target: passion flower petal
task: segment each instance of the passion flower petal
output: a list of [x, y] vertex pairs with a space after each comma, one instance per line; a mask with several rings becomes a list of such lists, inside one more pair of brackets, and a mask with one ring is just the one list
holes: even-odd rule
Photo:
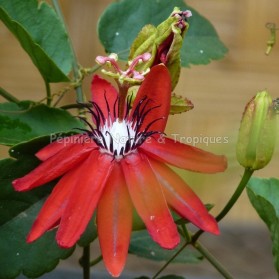
[[201, 229], [208, 232], [215, 234], [219, 234], [218, 224], [214, 218], [208, 212], [206, 208], [199, 198], [187, 184], [174, 172], [168, 167], [164, 164], [154, 160], [149, 159], [153, 170], [155, 173], [159, 182], [160, 182], [168, 204], [181, 216], [187, 219], [192, 223]]
[[32, 171], [23, 177], [18, 179], [14, 180], [12, 184], [16, 191], [26, 191], [34, 188], [44, 184], [62, 175], [69, 170], [74, 167], [79, 163], [84, 160], [93, 149], [95, 145], [91, 146], [85, 146], [81, 144], [77, 144], [75, 145], [71, 145], [61, 150], [56, 154], [45, 161]]
[[58, 183], [54, 188], [52, 192], [44, 204], [40, 212], [35, 221], [27, 238], [27, 242], [32, 242], [38, 238], [45, 232], [51, 228], [56, 222], [60, 220], [61, 217], [68, 200], [69, 194], [71, 192], [72, 188], [76, 186], [79, 181], [79, 168], [77, 168], [69, 172], [62, 177]]
[[90, 145], [93, 147], [96, 146], [95, 142], [88, 137], [87, 135], [79, 134], [67, 137], [62, 137], [57, 139], [40, 150], [35, 154], [37, 158], [41, 160], [42, 161], [44, 161], [48, 159], [66, 147], [77, 144]]
[[114, 167], [108, 180], [101, 198], [98, 204], [97, 213], [97, 223], [98, 233], [103, 259], [106, 267], [112, 276], [118, 277], [124, 268], [128, 252], [132, 227], [132, 205], [128, 190], [125, 181], [123, 172], [118, 162]]
[[[143, 131], [149, 124], [153, 122], [152, 126], [150, 126], [150, 130], [161, 132], [163, 132], [165, 128], [169, 113], [170, 109], [171, 87], [171, 80], [170, 75], [167, 69], [164, 65], [157, 65], [152, 68], [150, 72], [146, 77], [140, 87], [134, 102], [130, 115], [133, 118], [138, 112], [137, 110], [141, 109], [139, 106], [143, 100], [147, 99], [149, 101], [145, 105], [145, 111], [148, 112], [144, 118], [141, 127], [140, 131]], [[155, 122], [154, 120], [159, 120]]]
[[74, 187], [71, 192], [60, 223], [58, 231], [56, 236], [57, 242], [61, 247], [68, 248], [73, 246], [78, 240], [85, 229], [92, 216], [102, 193], [108, 177], [114, 164], [111, 161], [111, 156], [97, 152], [99, 151], [93, 151], [79, 169], [78, 173], [79, 181], [79, 187]]
[[169, 249], [176, 247], [180, 240], [176, 226], [169, 211], [167, 204], [160, 185], [150, 166], [147, 157], [143, 154], [131, 154], [120, 161], [123, 170], [130, 195], [134, 205], [139, 215], [145, 224], [147, 229], [154, 241], [164, 248]]
[[140, 147], [145, 153], [158, 160], [172, 165], [181, 168], [193, 171], [207, 173], [212, 173], [221, 172], [225, 170], [227, 166], [227, 162], [225, 156], [217, 155], [189, 145], [183, 144], [168, 138], [163, 138], [162, 140], [158, 140], [154, 138], [149, 138], [149, 140], [143, 143]]

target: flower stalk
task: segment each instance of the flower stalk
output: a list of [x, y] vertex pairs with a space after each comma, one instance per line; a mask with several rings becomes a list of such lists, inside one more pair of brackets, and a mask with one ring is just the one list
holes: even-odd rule
[[90, 245], [88, 245], [83, 248], [83, 254], [80, 260], [80, 265], [82, 266], [83, 270], [83, 279], [90, 279]]
[[221, 212], [217, 215], [216, 219], [218, 222], [222, 220], [227, 214], [231, 209], [237, 201], [245, 188], [245, 187], [249, 181], [254, 171], [255, 170], [247, 169], [249, 168], [245, 169], [244, 174], [236, 190], [230, 199]]
[[101, 255], [96, 258], [90, 261], [90, 266], [93, 266], [97, 264], [103, 260], [103, 256]]

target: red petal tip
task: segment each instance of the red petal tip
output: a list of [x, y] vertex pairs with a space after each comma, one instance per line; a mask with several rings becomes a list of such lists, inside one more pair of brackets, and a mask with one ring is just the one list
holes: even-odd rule
[[109, 269], [107, 266], [108, 272], [109, 272], [111, 276], [115, 277], [119, 277], [121, 274], [124, 268], [124, 265], [119, 265], [119, 261], [115, 261], [115, 263], [112, 258], [112, 262], [110, 264]]
[[28, 243], [31, 243], [35, 241], [37, 238], [35, 237], [31, 237], [30, 234], [29, 234], [26, 239], [27, 244]]
[[12, 183], [13, 188], [17, 191], [26, 191], [29, 189], [25, 187], [24, 187], [21, 182], [22, 182], [20, 178], [13, 180]]
[[57, 243], [61, 249], [62, 248], [68, 249], [74, 246], [76, 243], [67, 243], [63, 241], [59, 240], [56, 238]]
[[200, 226], [202, 230], [204, 230], [206, 232], [216, 235], [220, 235], [220, 232], [218, 224], [214, 217], [212, 215], [208, 214], [206, 218], [207, 219], [206, 222], [204, 222], [203, 226]]

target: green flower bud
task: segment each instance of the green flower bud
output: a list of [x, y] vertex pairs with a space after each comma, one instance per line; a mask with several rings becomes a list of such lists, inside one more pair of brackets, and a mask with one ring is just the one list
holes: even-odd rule
[[174, 9], [170, 16], [163, 22], [156, 27], [152, 25], [148, 25], [144, 26], [133, 43], [130, 50], [129, 60], [132, 60], [136, 57], [144, 53], [151, 53], [151, 59], [147, 62], [137, 66], [137, 70], [142, 71], [146, 70], [146, 69], [161, 63], [165, 64], [171, 74], [172, 82], [172, 88], [173, 90], [178, 81], [180, 72], [180, 50], [182, 46], [183, 39], [189, 27], [187, 19], [192, 15], [190, 11], [181, 11], [177, 8]]
[[238, 139], [236, 153], [238, 162], [243, 166], [254, 170], [260, 169], [264, 167], [268, 164], [272, 157], [275, 145], [276, 137], [276, 111], [275, 104], [267, 91], [261, 91], [247, 104], [242, 119]]

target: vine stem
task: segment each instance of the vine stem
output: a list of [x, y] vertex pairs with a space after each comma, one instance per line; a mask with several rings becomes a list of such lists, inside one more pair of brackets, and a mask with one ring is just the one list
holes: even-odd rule
[[[71, 51], [73, 56], [73, 65], [72, 63], [74, 79], [77, 80], [81, 79], [80, 78], [80, 73], [76, 55], [70, 36], [68, 36], [69, 38]], [[68, 35], [69, 33], [67, 29], [63, 15], [60, 7], [59, 0], [52, 0], [52, 3], [57, 14], [64, 26], [67, 33]], [[81, 84], [79, 84], [75, 89], [76, 92], [77, 102], [82, 103], [84, 102], [84, 97]]]
[[219, 273], [223, 275], [224, 278], [229, 279], [233, 279], [233, 277], [223, 266], [201, 243], [197, 242], [193, 245], [216, 269]]
[[97, 264], [101, 261], [102, 261], [103, 257], [103, 256], [101, 255], [91, 261], [90, 264], [90, 266], [93, 266]]
[[48, 81], [46, 80], [44, 80], [46, 89], [46, 93], [47, 97], [46, 96], [47, 101], [47, 105], [50, 106], [51, 106], [51, 103], [52, 99], [50, 85]]
[[[250, 179], [254, 171], [254, 170], [246, 168], [243, 175], [241, 180], [237, 188], [225, 206], [221, 211], [215, 218], [217, 222], [219, 222], [224, 218], [234, 205], [239, 198], [245, 188], [245, 187]], [[192, 239], [192, 243], [195, 243], [198, 239], [204, 232], [203, 230], [199, 230], [193, 235]]]
[[4, 97], [5, 99], [11, 102], [15, 103], [19, 103], [20, 101], [15, 97], [6, 91], [6, 90], [1, 87], [0, 88], [0, 96]]
[[223, 209], [216, 217], [217, 222], [221, 221], [227, 214], [236, 202], [242, 193], [251, 177], [254, 171], [255, 170], [253, 170], [246, 168], [244, 172], [244, 174], [236, 190], [226, 205]]

